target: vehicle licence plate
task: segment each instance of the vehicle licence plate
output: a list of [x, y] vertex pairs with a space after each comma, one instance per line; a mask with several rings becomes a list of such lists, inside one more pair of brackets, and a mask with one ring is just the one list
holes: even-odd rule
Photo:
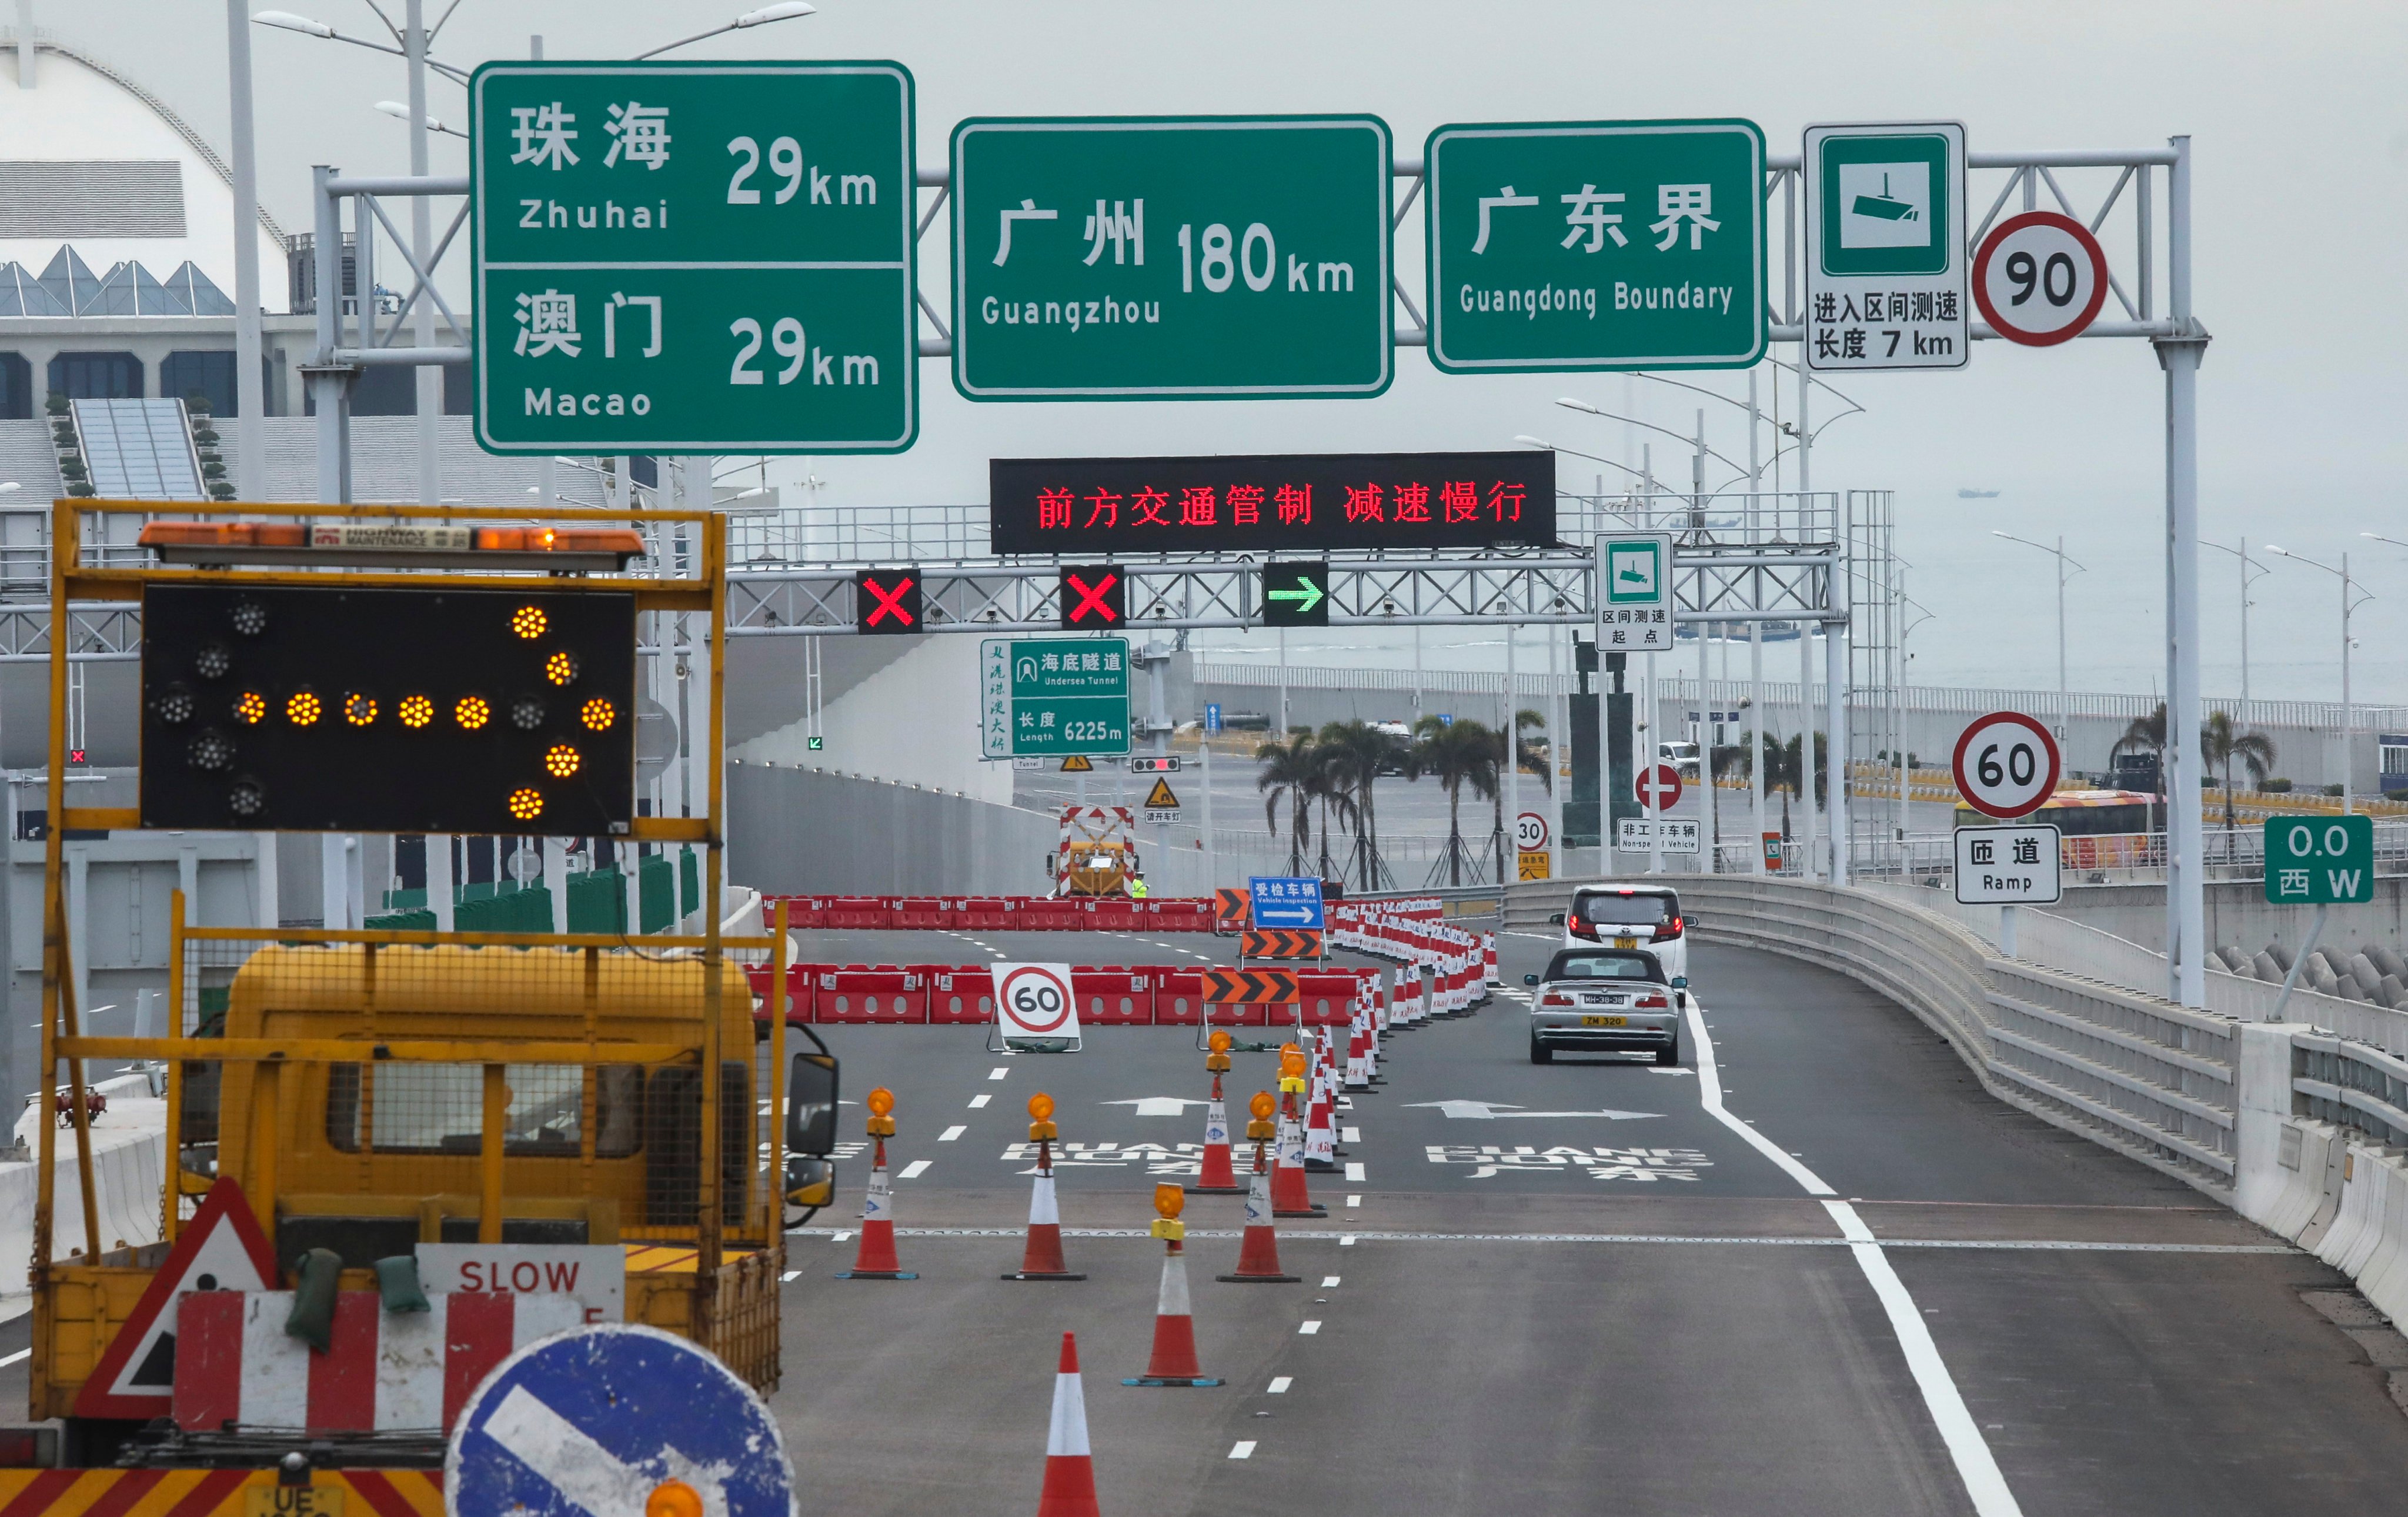
[[1584, 1015], [1581, 1020], [1583, 1026], [1612, 1027], [1623, 1027], [1627, 1025], [1627, 1018], [1619, 1015]]
[[245, 1517], [343, 1517], [345, 1507], [342, 1489], [337, 1487], [313, 1487], [251, 1486], [245, 1491]]
[[1619, 948], [1627, 949], [1635, 948], [1638, 945], [1638, 940], [1631, 936], [1619, 936], [1614, 941], [1614, 946]]

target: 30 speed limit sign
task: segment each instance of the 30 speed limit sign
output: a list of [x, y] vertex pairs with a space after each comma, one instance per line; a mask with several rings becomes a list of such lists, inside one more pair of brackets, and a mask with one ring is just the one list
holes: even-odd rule
[[1054, 1043], [1080, 1038], [1070, 966], [1058, 963], [999, 962], [991, 967], [996, 992], [997, 1020], [1005, 1041], [1038, 1040]]
[[2061, 763], [2058, 749], [2047, 729], [2033, 717], [2015, 712], [1998, 712], [1979, 717], [1965, 730], [1955, 749], [1953, 767], [1956, 788], [1968, 804], [1989, 816], [2012, 819], [2034, 811], [2055, 791]]
[[1515, 836], [1517, 848], [1521, 851], [1534, 851], [1547, 848], [1551, 838], [1551, 830], [1546, 816], [1537, 812], [1522, 812], [1516, 816]]
[[2108, 287], [2107, 262], [2099, 241], [2079, 223], [2060, 213], [2034, 210], [2013, 217], [1997, 226], [1983, 242], [1972, 267], [1972, 293], [1983, 316], [2000, 336], [2027, 346], [2049, 346], [2072, 339], [2088, 326], [2100, 311]]

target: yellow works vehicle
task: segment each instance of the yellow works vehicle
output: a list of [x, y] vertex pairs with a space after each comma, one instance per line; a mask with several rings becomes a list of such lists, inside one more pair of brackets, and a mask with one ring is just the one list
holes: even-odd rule
[[[787, 1058], [788, 1019], [757, 992], [784, 985], [784, 908], [763, 936], [728, 935], [711, 908], [698, 936], [192, 926], [180, 890], [171, 898], [167, 984], [176, 1036], [107, 1039], [80, 1033], [56, 841], [73, 829], [155, 826], [147, 769], [142, 809], [70, 808], [51, 787], [43, 1024], [44, 1066], [63, 1070], [72, 1126], [43, 1126], [36, 1227], [29, 1422], [0, 1429], [0, 1509], [22, 1516], [97, 1509], [179, 1517], [287, 1512], [358, 1517], [438, 1514], [445, 1428], [466, 1368], [508, 1353], [511, 1326], [480, 1342], [453, 1309], [432, 1358], [402, 1367], [378, 1346], [408, 1308], [380, 1264], [408, 1264], [411, 1293], [428, 1244], [607, 1254], [625, 1319], [695, 1339], [765, 1393], [780, 1378], [780, 1282], [789, 1209], [832, 1200], [837, 1063], [821, 1046]], [[489, 615], [526, 643], [530, 670], [605, 670], [613, 649], [531, 637], [574, 625], [586, 586], [618, 596], [631, 661], [634, 606], [706, 612], [719, 633], [724, 551], [719, 521], [697, 513], [617, 513], [624, 523], [678, 522], [702, 546], [700, 572], [682, 578], [511, 578], [470, 558], [437, 581], [406, 575], [208, 573], [210, 592], [232, 585], [236, 626], [293, 624], [310, 604], [275, 590], [362, 600], [356, 581], [424, 589], [453, 625]], [[158, 1240], [104, 1247], [82, 1069], [93, 1061], [147, 1061], [166, 1068], [164, 1192], [150, 1196]], [[511, 808], [552, 806], [564, 823], [608, 778], [628, 691], [594, 675], [560, 701], [587, 789], [523, 784], [507, 765], [562, 749], [542, 732], [484, 763], [480, 747], [395, 749], [411, 764], [466, 752], [460, 785], [509, 784]], [[200, 1351], [174, 1327], [202, 1293], [237, 1300], [261, 1322], [298, 1321], [313, 1289], [351, 1335], [330, 1348], [274, 1332], [241, 1338], [224, 1416], [193, 1413]], [[54, 507], [55, 601], [144, 598], [147, 633], [176, 569], [84, 570], [75, 550], [85, 517], [145, 506], [81, 499]], [[373, 690], [335, 669], [322, 685], [325, 708], [349, 714], [362, 785], [375, 780], [376, 714], [452, 709], [449, 693], [407, 670]], [[702, 845], [704, 900], [721, 901], [719, 765], [710, 762], [707, 816], [656, 819], [605, 793], [622, 845]], [[275, 798], [294, 790], [275, 744], [314, 743], [299, 698], [262, 677], [251, 683], [288, 713], [283, 732], [237, 733], [247, 766], [233, 782]], [[250, 705], [245, 644], [220, 658], [204, 645], [145, 655], [146, 720], [178, 709], [152, 688], [194, 658], [236, 665], [230, 681], [182, 704]], [[239, 506], [244, 516], [478, 516], [463, 509]], [[64, 657], [52, 658], [52, 773], [64, 772]], [[80, 1188], [80, 1224], [52, 1244], [56, 1182]], [[287, 1395], [284, 1414], [252, 1416], [254, 1384]], [[452, 657], [462, 679], [499, 680], [491, 662]], [[712, 671], [708, 747], [720, 746], [720, 686]], [[145, 764], [169, 746], [145, 727]], [[127, 1170], [109, 1170], [121, 1220]], [[322, 657], [320, 638], [290, 657]]]

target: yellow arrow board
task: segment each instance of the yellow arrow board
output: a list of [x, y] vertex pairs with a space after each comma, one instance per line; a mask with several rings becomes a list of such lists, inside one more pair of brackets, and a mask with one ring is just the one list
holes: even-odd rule
[[1167, 779], [1157, 778], [1143, 804], [1148, 809], [1176, 809], [1182, 804], [1168, 784]]

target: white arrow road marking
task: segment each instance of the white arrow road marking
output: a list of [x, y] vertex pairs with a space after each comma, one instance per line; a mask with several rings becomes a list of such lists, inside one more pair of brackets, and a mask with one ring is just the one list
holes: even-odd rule
[[1521, 1109], [1511, 1105], [1474, 1100], [1452, 1099], [1443, 1101], [1406, 1104], [1411, 1106], [1439, 1108], [1450, 1119], [1488, 1120], [1502, 1118], [1554, 1118], [1594, 1117], [1615, 1120], [1660, 1118], [1663, 1114], [1609, 1109], [1591, 1111], [1534, 1111]]
[[595, 1517], [640, 1517], [651, 1492], [666, 1477], [683, 1481], [702, 1495], [707, 1517], [726, 1517], [724, 1481], [733, 1470], [723, 1463], [699, 1464], [665, 1444], [653, 1461], [666, 1466], [665, 1477], [627, 1465], [522, 1386], [512, 1388], [480, 1430], [571, 1503]]
[[1156, 1096], [1143, 1098], [1104, 1102], [1099, 1105], [1129, 1106], [1137, 1117], [1181, 1117], [1187, 1106], [1208, 1105], [1207, 1101], [1199, 1099]]

